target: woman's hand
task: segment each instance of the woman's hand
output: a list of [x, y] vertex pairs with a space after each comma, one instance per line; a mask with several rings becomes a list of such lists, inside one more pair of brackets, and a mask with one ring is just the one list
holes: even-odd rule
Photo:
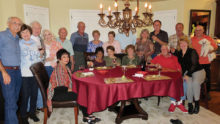
[[73, 91], [71, 87], [70, 89], [69, 87], [68, 92], [72, 92]]
[[190, 77], [186, 75], [182, 78], [187, 82], [188, 82], [189, 78]]

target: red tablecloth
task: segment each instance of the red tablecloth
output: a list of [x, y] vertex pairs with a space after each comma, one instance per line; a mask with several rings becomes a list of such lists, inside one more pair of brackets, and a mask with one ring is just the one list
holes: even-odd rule
[[[87, 110], [89, 114], [96, 112], [102, 111], [116, 102], [122, 100], [127, 100], [133, 98], [138, 98], [150, 96], [169, 96], [175, 98], [176, 100], [180, 100], [180, 97], [183, 96], [183, 83], [181, 73], [177, 72], [161, 72], [162, 75], [164, 75], [168, 76], [172, 78], [171, 80], [147, 81], [141, 78], [131, 76], [141, 69], [137, 68], [129, 69], [126, 72], [126, 76], [130, 78], [135, 82], [131, 83], [109, 84], [105, 84], [104, 79], [104, 78], [111, 77], [119, 77], [123, 75], [123, 73], [121, 67], [117, 67], [115, 68], [110, 70], [104, 75], [100, 73], [96, 70], [93, 71], [95, 75], [94, 77], [78, 78], [75, 74], [75, 72], [72, 76], [73, 84], [73, 91], [77, 93], [78, 97], [77, 102], [81, 105], [87, 107]], [[147, 74], [153, 74], [153, 73], [157, 74], [159, 72], [151, 72]]]

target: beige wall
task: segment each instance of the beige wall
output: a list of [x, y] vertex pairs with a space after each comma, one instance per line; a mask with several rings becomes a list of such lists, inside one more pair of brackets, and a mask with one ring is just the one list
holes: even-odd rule
[[[65, 26], [69, 31], [70, 27], [69, 10], [72, 9], [78, 9], [91, 10], [98, 9], [100, 3], [103, 3], [105, 6], [105, 10], [110, 4], [113, 8], [113, 2], [110, 0], [0, 0], [0, 30], [1, 30], [5, 29], [6, 25], [7, 18], [10, 16], [17, 16], [21, 18], [22, 19], [24, 19], [23, 6], [23, 4], [27, 4], [45, 7], [48, 7], [50, 11], [50, 25], [51, 29], [54, 34], [57, 34], [57, 31], [59, 28]], [[213, 35], [214, 31], [215, 19], [215, 11], [216, 5], [215, 0], [168, 0], [166, 1], [154, 2], [152, 3], [153, 9], [153, 11], [170, 10], [176, 9], [178, 12], [177, 21], [179, 22], [183, 22], [185, 25], [184, 33], [188, 34], [189, 18], [190, 9], [204, 9], [211, 10], [212, 12], [211, 18], [210, 35]], [[137, 3], [133, 2], [131, 4], [131, 8], [134, 9]], [[123, 9], [123, 5], [122, 2], [119, 2], [119, 9]], [[144, 7], [144, 3], [140, 3], [140, 7]], [[152, 30], [152, 27], [147, 27], [151, 30]], [[140, 12], [144, 10], [142, 9], [141, 8]], [[139, 34], [140, 30], [138, 30]]]
[[0, 0], [0, 30], [4, 30], [7, 26], [7, 21], [8, 17], [12, 16], [16, 16], [22, 18], [20, 19], [24, 20], [24, 13], [23, 6], [24, 4], [37, 5], [35, 6], [49, 7], [49, 0]]

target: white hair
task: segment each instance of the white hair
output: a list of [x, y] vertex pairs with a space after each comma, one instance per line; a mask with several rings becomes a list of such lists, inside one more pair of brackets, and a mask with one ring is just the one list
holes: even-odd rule
[[30, 23], [30, 25], [32, 28], [34, 24], [36, 24], [40, 25], [41, 29], [42, 27], [42, 26], [38, 21], [34, 21]]
[[46, 29], [45, 28], [42, 32], [43, 40], [45, 40], [45, 32], [50, 32], [52, 36], [52, 40], [55, 41], [56, 41], [56, 39], [54, 35], [50, 30]]
[[13, 16], [12, 16], [8, 18], [7, 23], [9, 23], [13, 20], [11, 19], [18, 19], [23, 23], [20, 18]]

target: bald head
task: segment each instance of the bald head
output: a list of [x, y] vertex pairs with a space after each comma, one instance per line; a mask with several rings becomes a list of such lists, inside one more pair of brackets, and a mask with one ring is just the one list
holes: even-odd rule
[[9, 17], [7, 22], [8, 26], [9, 29], [14, 36], [15, 36], [17, 32], [19, 32], [22, 25], [23, 24], [20, 18], [16, 17]]
[[77, 28], [78, 26], [78, 31], [80, 34], [84, 34], [85, 28], [85, 23], [81, 21], [77, 23], [79, 24], [78, 25]]
[[195, 36], [198, 37], [202, 37], [204, 33], [204, 27], [200, 25], [197, 25], [195, 31]]
[[42, 27], [40, 23], [38, 21], [34, 21], [30, 24], [33, 32], [33, 35], [37, 37], [38, 36], [40, 36]]

